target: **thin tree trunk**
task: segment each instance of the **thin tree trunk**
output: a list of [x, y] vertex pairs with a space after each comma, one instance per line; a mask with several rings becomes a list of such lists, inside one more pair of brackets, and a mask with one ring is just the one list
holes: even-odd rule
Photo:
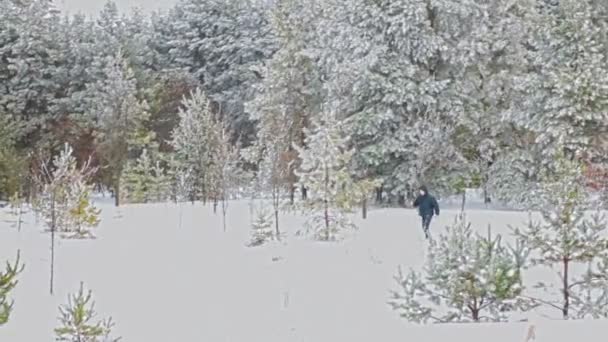
[[326, 240], [329, 241], [330, 239], [330, 232], [329, 211], [329, 204], [327, 199], [327, 195], [329, 191], [329, 171], [327, 167], [325, 169], [325, 190], [324, 211], [324, 215], [326, 231]]
[[308, 197], [307, 194], [307, 188], [303, 186], [301, 186], [301, 197], [304, 202], [305, 199], [306, 201]]
[[20, 200], [19, 206], [18, 219], [18, 232], [22, 231], [21, 230], [22, 222], [22, 208], [23, 204]]
[[121, 197], [120, 184], [120, 177], [118, 177], [115, 181], [114, 188], [115, 202], [115, 206], [118, 207], [120, 206], [120, 200], [121, 202], [120, 195]]
[[564, 319], [568, 319], [569, 312], [570, 296], [569, 283], [568, 279], [569, 273], [569, 259], [565, 257], [563, 259], [563, 294], [564, 300], [562, 312], [563, 316]]
[[380, 187], [376, 189], [376, 204], [382, 204], [383, 200], [383, 195], [382, 197], [383, 190], [383, 186], [380, 186]]
[[280, 241], [280, 237], [279, 220], [279, 211], [275, 209], [274, 213], [275, 215], [275, 233], [278, 241], [279, 239]]
[[223, 229], [225, 233], [227, 229], [226, 226], [226, 215], [227, 211], [226, 198], [222, 199], [222, 205], [223, 223]]
[[51, 204], [51, 259], [50, 282], [50, 294], [53, 295], [54, 273], [54, 269], [55, 247], [55, 241], [56, 219], [55, 202], [56, 198], [55, 191], [54, 189], [52, 193]]
[[179, 223], [178, 227], [180, 230], [182, 226], [183, 214], [183, 205], [181, 202], [177, 205], [179, 205]]
[[290, 190], [290, 203], [292, 206], [295, 202], [295, 187], [292, 186]]
[[217, 212], [218, 201], [216, 197], [214, 195], [213, 206], [213, 213], [216, 214]]
[[464, 213], [465, 209], [466, 201], [466, 189], [465, 189], [462, 194], [461, 211], [461, 213]]
[[488, 186], [484, 184], [483, 190], [484, 202], [484, 203], [486, 206], [487, 207], [490, 202], [491, 204], [491, 200], [488, 194], [487, 187]]
[[363, 219], [367, 219], [367, 198], [364, 198], [362, 202], [362, 217]]

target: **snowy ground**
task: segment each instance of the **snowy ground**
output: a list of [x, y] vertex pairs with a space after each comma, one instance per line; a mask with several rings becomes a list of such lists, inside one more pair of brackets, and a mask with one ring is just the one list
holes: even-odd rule
[[[136, 205], [115, 209], [107, 203], [102, 204], [103, 218], [96, 240], [82, 241], [61, 240], [57, 248], [55, 295], [49, 296], [49, 236], [40, 229], [31, 215], [27, 215], [21, 232], [17, 232], [6, 209], [0, 210], [0, 261], [14, 258], [18, 248], [27, 267], [14, 294], [15, 308], [9, 324], [0, 329], [0, 342], [53, 342], [53, 329], [57, 323], [57, 306], [66, 302], [67, 293], [77, 291], [80, 280], [93, 290], [100, 317], [111, 315], [117, 323], [115, 331], [126, 342], [267, 341], [333, 341], [476, 341], [523, 341], [530, 323], [467, 325], [419, 326], [408, 324], [387, 306], [388, 291], [395, 286], [393, 277], [398, 266], [419, 268], [424, 262], [425, 245], [415, 210], [385, 209], [372, 210], [356, 236], [339, 243], [322, 243], [294, 237], [293, 233], [301, 226], [301, 218], [285, 215], [282, 225], [289, 235], [286, 243], [254, 248], [244, 247], [250, 237], [248, 203], [243, 201], [230, 203], [228, 231], [223, 233], [220, 215], [214, 216], [208, 206], [184, 204], [181, 208], [172, 204]], [[530, 317], [536, 325], [536, 341], [604, 341], [608, 333], [608, 321], [567, 322], [547, 320], [537, 313]], [[485, 232], [489, 223], [495, 233], [508, 233], [508, 225], [520, 225], [528, 218], [525, 213], [476, 209], [469, 212], [468, 217], [479, 232]], [[454, 219], [457, 210], [444, 210], [433, 226], [435, 235]], [[551, 271], [536, 270], [526, 276], [535, 280], [554, 276]]]

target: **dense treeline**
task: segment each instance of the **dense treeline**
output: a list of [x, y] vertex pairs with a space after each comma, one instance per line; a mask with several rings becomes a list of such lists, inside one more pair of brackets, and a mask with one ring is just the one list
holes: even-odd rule
[[[118, 200], [147, 201], [179, 197], [176, 190], [186, 183], [187, 199], [219, 200], [237, 177], [236, 169], [252, 171], [293, 197], [296, 189], [306, 196], [301, 160], [307, 160], [309, 138], [330, 115], [340, 128], [336, 139], [348, 138], [349, 162], [341, 166], [353, 179], [374, 181], [378, 200], [404, 200], [421, 182], [444, 194], [460, 193], [466, 187], [483, 187], [488, 200], [495, 198], [520, 206], [526, 205], [523, 194], [538, 187], [540, 175], [551, 170], [556, 155], [563, 153], [586, 164], [602, 165], [606, 158], [605, 141], [608, 125], [608, 6], [604, 1], [584, 0], [382, 0], [278, 1], [184, 0], [167, 12], [121, 14], [110, 1], [94, 20], [80, 15], [65, 17], [47, 0], [0, 0], [0, 197], [7, 198], [16, 192], [34, 195], [34, 174], [69, 142], [81, 164], [91, 157], [93, 166], [100, 166], [95, 181], [114, 191]], [[179, 122], [200, 122], [206, 117], [207, 126], [196, 131]], [[220, 151], [214, 144], [229, 142], [231, 151]]]

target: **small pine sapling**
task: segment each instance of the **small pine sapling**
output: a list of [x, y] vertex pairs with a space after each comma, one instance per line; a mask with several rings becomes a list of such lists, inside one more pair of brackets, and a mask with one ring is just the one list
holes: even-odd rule
[[91, 233], [91, 229], [98, 226], [100, 222], [100, 217], [101, 211], [91, 203], [90, 198], [91, 186], [83, 182], [82, 180], [78, 180], [76, 183], [72, 184], [73, 195], [75, 202], [71, 207], [69, 213], [74, 225], [73, 231], [67, 236], [74, 238], [94, 238], [93, 234]]
[[85, 291], [83, 284], [81, 282], [78, 294], [72, 294], [68, 296], [68, 304], [59, 307], [60, 314], [59, 318], [60, 326], [55, 329], [55, 333], [57, 341], [75, 342], [117, 342], [121, 338], [110, 338], [114, 324], [111, 318], [100, 320], [96, 320], [95, 304], [92, 300], [92, 291]]
[[500, 235], [492, 237], [489, 230], [487, 238], [474, 234], [464, 215], [460, 215], [453, 226], [447, 228], [447, 233], [432, 241], [427, 249], [429, 255], [423, 274], [411, 270], [406, 276], [400, 269], [395, 278], [399, 286], [399, 291], [393, 291], [388, 304], [404, 318], [415, 323], [484, 322], [506, 321], [511, 312], [530, 309], [533, 303], [521, 296], [523, 289], [521, 263], [526, 257], [526, 250], [521, 250], [518, 256], [512, 252], [518, 249], [505, 248], [502, 244]]
[[255, 221], [252, 224], [252, 239], [249, 245], [251, 247], [259, 246], [264, 244], [271, 240], [278, 239], [273, 228], [273, 222], [272, 213], [267, 210], [266, 208], [262, 207], [256, 211]]
[[24, 265], [20, 265], [20, 254], [18, 250], [16, 262], [13, 264], [7, 262], [5, 271], [0, 273], [0, 327], [8, 322], [14, 304], [8, 297], [10, 293], [18, 283], [17, 276], [24, 270]]
[[[576, 288], [585, 285], [586, 282], [574, 281], [571, 270], [575, 263], [595, 263], [605, 254], [608, 240], [603, 237], [603, 233], [606, 229], [606, 222], [603, 216], [598, 213], [593, 216], [591, 220], [585, 218], [585, 212], [587, 204], [581, 165], [576, 161], [569, 160], [562, 156], [556, 160], [554, 172], [550, 175], [544, 175], [539, 196], [541, 207], [542, 222], [529, 222], [527, 227], [523, 229], [514, 229], [514, 234], [526, 244], [536, 254], [532, 261], [536, 265], [541, 265], [550, 267], [559, 266], [559, 285], [561, 296], [561, 300], [551, 301], [537, 300], [549, 306], [560, 310], [564, 319], [569, 318], [572, 313], [578, 311], [571, 298], [577, 292]], [[538, 287], [547, 290], [551, 288], [550, 284], [540, 283]]]

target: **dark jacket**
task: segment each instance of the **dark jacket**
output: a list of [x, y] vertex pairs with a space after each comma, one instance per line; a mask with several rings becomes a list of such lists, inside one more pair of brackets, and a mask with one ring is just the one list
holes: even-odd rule
[[419, 195], [414, 202], [413, 205], [418, 208], [420, 216], [433, 216], [433, 214], [438, 215], [440, 211], [439, 206], [435, 198], [426, 192], [424, 195]]

